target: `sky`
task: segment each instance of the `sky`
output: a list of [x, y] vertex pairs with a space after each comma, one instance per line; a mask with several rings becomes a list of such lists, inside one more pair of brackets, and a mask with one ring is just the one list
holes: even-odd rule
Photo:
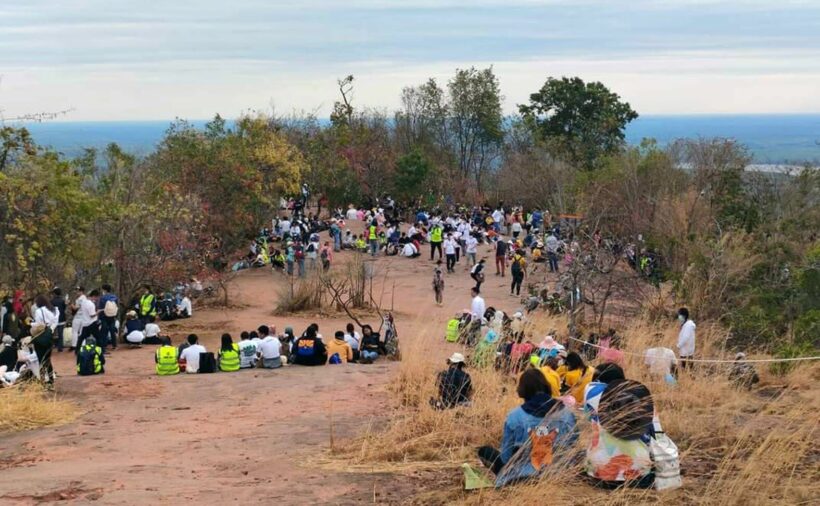
[[314, 0], [0, 0], [0, 108], [6, 119], [32, 112], [70, 110], [61, 120], [107, 120], [204, 119], [218, 113], [231, 118], [251, 110], [278, 113], [309, 112], [327, 116], [338, 93], [335, 80], [348, 74], [355, 75], [354, 106], [397, 109], [402, 88], [433, 77], [444, 85], [457, 68], [493, 66], [501, 85], [505, 112], [513, 112], [550, 77], [574, 76], [603, 82], [644, 115], [671, 114], [820, 113], [820, 0]]

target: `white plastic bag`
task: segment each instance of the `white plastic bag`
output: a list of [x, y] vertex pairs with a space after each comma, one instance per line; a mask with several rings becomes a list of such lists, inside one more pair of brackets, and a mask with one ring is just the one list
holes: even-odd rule
[[680, 466], [678, 449], [674, 442], [663, 432], [657, 417], [654, 421], [655, 431], [655, 435], [650, 441], [650, 453], [653, 463], [655, 476], [654, 485], [655, 489], [659, 491], [676, 489], [682, 487], [682, 482], [680, 474]]

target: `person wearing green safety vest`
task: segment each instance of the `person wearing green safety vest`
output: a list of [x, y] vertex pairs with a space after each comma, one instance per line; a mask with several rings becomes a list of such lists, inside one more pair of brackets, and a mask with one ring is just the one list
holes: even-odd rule
[[139, 316], [143, 323], [147, 324], [150, 317], [156, 317], [157, 313], [157, 309], [156, 298], [147, 284], [143, 288], [143, 293], [139, 299], [137, 308]]
[[379, 250], [378, 231], [378, 222], [375, 217], [371, 222], [367, 232], [368, 236], [368, 241], [370, 248], [370, 252], [371, 256], [376, 256]]
[[239, 346], [232, 341], [232, 337], [227, 333], [222, 335], [221, 342], [221, 347], [218, 354], [219, 369], [224, 372], [234, 372], [240, 370], [240, 363]]
[[457, 342], [459, 338], [459, 332], [460, 318], [459, 320], [460, 315], [457, 314], [454, 318], [450, 319], [447, 324], [446, 341], [453, 343]]
[[155, 357], [156, 367], [157, 374], [161, 376], [171, 375], [175, 375], [180, 372], [179, 363], [179, 353], [177, 348], [173, 346], [169, 337], [164, 337], [162, 340], [162, 345], [157, 349]]
[[430, 258], [431, 262], [434, 258], [435, 252], [437, 250], [439, 255], [439, 259], [442, 259], [443, 253], [442, 247], [443, 239], [443, 228], [439, 223], [435, 223], [432, 227], [430, 233], [430, 241], [431, 247], [430, 254]]
[[96, 345], [96, 339], [93, 337], [86, 338], [77, 355], [77, 374], [85, 376], [89, 375], [104, 374], [104, 370], [105, 358], [101, 348]]

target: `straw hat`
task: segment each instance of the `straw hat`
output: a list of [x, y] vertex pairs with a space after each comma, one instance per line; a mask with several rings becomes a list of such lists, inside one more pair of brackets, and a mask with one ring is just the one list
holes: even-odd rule
[[21, 341], [21, 345], [23, 346], [27, 346], [31, 344], [32, 338], [31, 336], [26, 336], [28, 337], [24, 337]]
[[137, 314], [135, 310], [130, 310], [126, 313], [126, 317], [135, 318], [137, 317]]

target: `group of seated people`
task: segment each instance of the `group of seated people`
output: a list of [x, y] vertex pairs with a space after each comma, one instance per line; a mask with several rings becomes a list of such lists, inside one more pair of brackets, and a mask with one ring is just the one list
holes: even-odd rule
[[313, 322], [298, 338], [294, 335], [292, 327], [286, 327], [282, 334], [277, 334], [275, 327], [261, 325], [254, 331], [242, 331], [237, 343], [229, 333], [222, 334], [220, 346], [216, 354], [209, 353], [196, 334], [192, 334], [176, 348], [169, 337], [163, 337], [155, 357], [157, 375], [172, 375], [180, 373], [232, 372], [252, 368], [277, 369], [285, 365], [319, 366], [328, 364], [371, 363], [388, 353], [379, 333], [375, 332], [369, 324], [361, 326], [361, 334], [357, 331], [352, 323], [347, 324], [346, 331], [336, 331], [333, 338], [327, 343], [319, 332], [319, 326]]
[[[497, 487], [540, 476], [548, 467], [581, 465], [585, 477], [598, 486], [609, 488], [624, 486], [647, 488], [654, 485], [657, 468], [650, 453], [651, 442], [661, 430], [649, 389], [639, 382], [627, 379], [621, 366], [607, 361], [593, 368], [585, 363], [581, 356], [575, 351], [567, 353], [562, 361], [556, 354], [545, 358], [533, 353], [528, 366], [519, 376], [517, 390], [523, 404], [507, 413], [500, 449], [487, 446], [478, 449], [478, 458], [494, 473]], [[472, 401], [472, 380], [465, 370], [465, 359], [459, 352], [448, 358], [449, 368], [438, 375], [439, 399], [432, 402], [437, 409], [444, 409], [470, 405]], [[589, 420], [592, 433], [585, 451], [576, 447], [580, 431], [576, 418], [582, 412]], [[664, 469], [665, 480], [669, 469]]]

